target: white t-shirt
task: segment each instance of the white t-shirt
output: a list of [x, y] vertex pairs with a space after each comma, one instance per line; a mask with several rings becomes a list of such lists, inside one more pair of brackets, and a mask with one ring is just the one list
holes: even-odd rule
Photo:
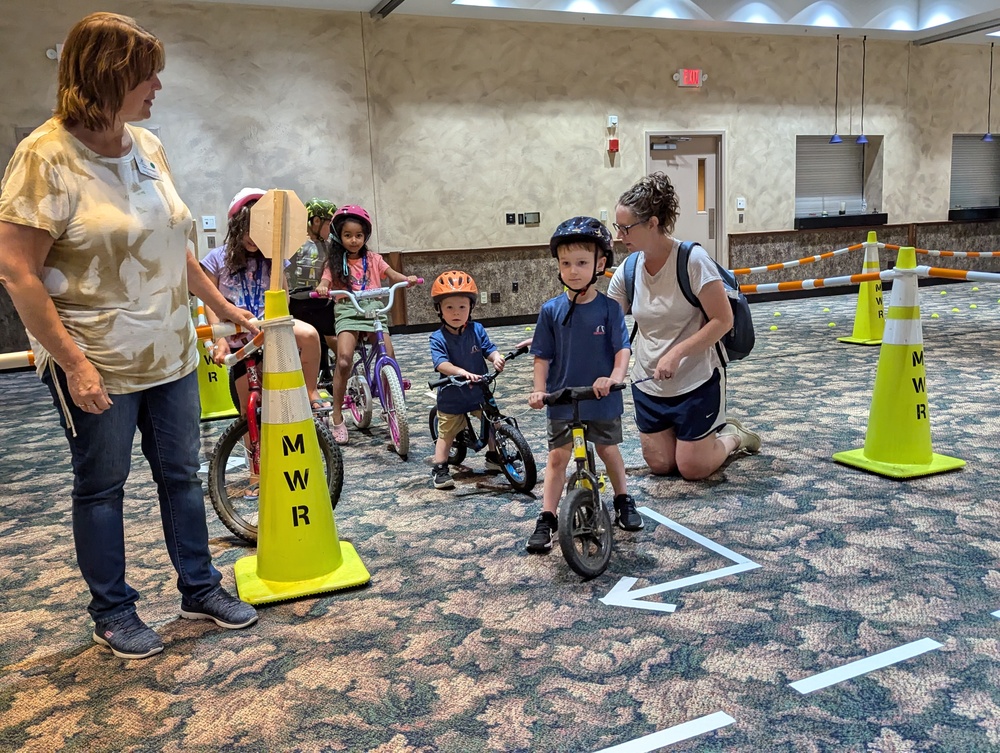
[[[676, 265], [677, 243], [662, 267], [654, 276], [646, 273], [644, 252], [639, 251], [631, 313], [638, 326], [638, 333], [633, 344], [634, 362], [631, 378], [637, 380], [652, 376], [659, 359], [674, 346], [695, 334], [706, 322], [701, 310], [692, 306], [685, 298], [678, 284]], [[689, 392], [708, 381], [716, 368], [722, 365], [714, 346], [682, 359], [673, 377], [665, 380], [652, 380], [636, 385], [645, 394], [657, 397], [675, 396]], [[705, 284], [721, 278], [710, 256], [700, 245], [691, 250], [688, 268], [691, 289], [697, 298]], [[609, 286], [607, 296], [619, 302], [624, 311], [628, 309], [624, 273], [624, 262], [618, 266]]]
[[[195, 371], [198, 361], [195, 333], [188, 306], [187, 249], [193, 229], [192, 215], [175, 190], [161, 142], [146, 129], [126, 125], [134, 146], [125, 157], [104, 157], [87, 148], [52, 117], [21, 142], [7, 167], [0, 189], [0, 220], [44, 230], [55, 240], [45, 261], [43, 282], [68, 333], [102, 375], [110, 394], [123, 394], [167, 383]], [[39, 374], [44, 368], [50, 355], [29, 335]]]

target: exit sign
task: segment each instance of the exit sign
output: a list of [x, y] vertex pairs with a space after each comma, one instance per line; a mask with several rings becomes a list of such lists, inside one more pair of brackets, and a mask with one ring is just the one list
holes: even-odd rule
[[680, 68], [673, 76], [679, 87], [694, 88], [700, 88], [707, 79], [707, 75], [700, 69]]

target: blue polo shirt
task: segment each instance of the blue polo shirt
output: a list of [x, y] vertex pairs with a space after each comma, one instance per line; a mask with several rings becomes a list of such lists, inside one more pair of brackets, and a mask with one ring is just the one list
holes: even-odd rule
[[[461, 334], [453, 334], [444, 327], [431, 333], [429, 339], [433, 364], [436, 369], [441, 363], [448, 362], [457, 367], [474, 374], [488, 374], [485, 358], [495, 352], [497, 348], [490, 340], [485, 328], [479, 322], [471, 321]], [[450, 386], [438, 388], [437, 401], [438, 410], [450, 414], [462, 414], [478, 409], [484, 397], [482, 387], [476, 383], [466, 387]]]
[[[621, 350], [630, 348], [623, 312], [619, 304], [598, 291], [597, 297], [589, 303], [576, 305], [568, 326], [562, 324], [571, 302], [565, 293], [544, 303], [540, 311], [531, 348], [531, 354], [550, 362], [545, 391], [551, 393], [566, 387], [590, 386], [599, 378], [611, 376], [616, 355]], [[582, 420], [609, 420], [621, 416], [624, 410], [622, 392], [618, 391], [598, 400], [591, 400], [580, 403], [580, 415]], [[573, 420], [572, 405], [547, 407], [549, 419]]]

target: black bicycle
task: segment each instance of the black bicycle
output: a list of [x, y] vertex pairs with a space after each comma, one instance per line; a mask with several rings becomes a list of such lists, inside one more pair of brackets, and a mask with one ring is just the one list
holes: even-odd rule
[[[609, 564], [613, 543], [611, 518], [599, 495], [607, 485], [606, 476], [597, 474], [594, 445], [587, 440], [586, 427], [579, 416], [579, 402], [597, 399], [592, 386], [564, 388], [546, 396], [543, 403], [550, 406], [573, 405], [572, 435], [572, 453], [577, 469], [567, 484], [565, 497], [559, 504], [558, 533], [561, 550], [571, 569], [585, 579], [591, 579], [602, 574]], [[610, 391], [619, 391], [625, 389], [625, 384], [614, 384]]]
[[[481, 415], [479, 432], [474, 431], [471, 417], [466, 414], [466, 427], [454, 438], [447, 461], [451, 465], [460, 465], [465, 458], [468, 450], [477, 452], [488, 446], [491, 435], [494, 440], [497, 452], [501, 460], [501, 470], [515, 490], [527, 493], [533, 489], [537, 481], [537, 471], [534, 458], [529, 445], [519, 430], [516, 419], [502, 414], [489, 388], [501, 372], [493, 371], [474, 384], [482, 385], [484, 397], [480, 404]], [[448, 376], [427, 383], [431, 389], [450, 386], [465, 387], [471, 382], [468, 378], [459, 376]], [[438, 421], [437, 408], [433, 407], [429, 415], [429, 426], [432, 439], [436, 443], [438, 435]], [[529, 347], [524, 346], [507, 354], [504, 358], [505, 363], [527, 352]]]

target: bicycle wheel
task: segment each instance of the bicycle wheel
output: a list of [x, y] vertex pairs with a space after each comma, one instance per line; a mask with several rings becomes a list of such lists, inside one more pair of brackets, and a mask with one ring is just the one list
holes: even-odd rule
[[362, 370], [360, 374], [356, 372], [349, 378], [346, 388], [346, 403], [349, 407], [348, 414], [355, 427], [359, 429], [367, 428], [371, 424], [372, 412], [372, 397], [369, 386]]
[[[467, 452], [467, 448], [462, 440], [465, 432], [461, 432], [453, 441], [449, 451], [447, 464], [456, 466], [461, 464], [465, 459]], [[438, 422], [437, 407], [431, 409], [429, 417], [429, 429], [432, 441], [436, 443], [438, 436]]]
[[408, 453], [409, 445], [409, 433], [403, 389], [396, 372], [390, 365], [383, 365], [380, 372], [381, 388], [385, 410], [385, 419], [390, 431], [392, 443], [398, 455], [405, 459]]
[[[208, 487], [211, 503], [221, 521], [234, 534], [250, 544], [256, 544], [257, 538], [259, 479], [253, 472], [252, 451], [248, 434], [248, 422], [244, 416], [232, 423], [221, 436], [210, 458]], [[314, 419], [320, 451], [328, 484], [332, 507], [336, 507], [342, 490], [344, 473], [342, 455], [329, 430], [320, 420]]]
[[558, 527], [559, 542], [564, 556], [571, 569], [585, 579], [591, 579], [603, 573], [608, 566], [612, 549], [612, 535], [610, 518], [598, 495], [590, 489], [577, 488], [572, 490], [560, 503]]
[[534, 457], [529, 445], [519, 431], [510, 426], [500, 424], [495, 427], [495, 441], [498, 453], [503, 461], [501, 469], [513, 488], [517, 491], [527, 493], [533, 489], [537, 480], [537, 472]]

